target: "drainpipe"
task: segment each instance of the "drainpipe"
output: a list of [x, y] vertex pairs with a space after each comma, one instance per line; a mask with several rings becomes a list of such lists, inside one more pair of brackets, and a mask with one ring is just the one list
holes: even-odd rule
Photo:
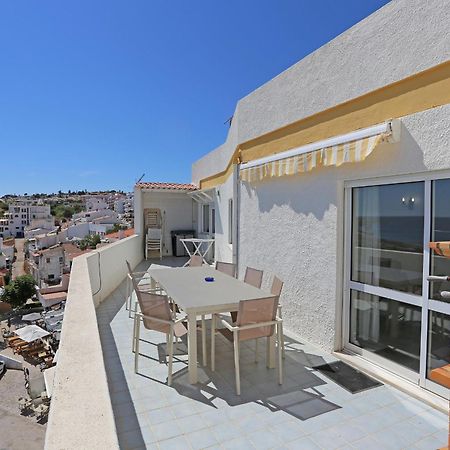
[[235, 164], [233, 167], [233, 217], [234, 221], [233, 232], [233, 243], [232, 248], [233, 253], [232, 258], [236, 268], [236, 274], [239, 274], [238, 258], [239, 254], [239, 229], [240, 193], [240, 189], [239, 172], [240, 164]]

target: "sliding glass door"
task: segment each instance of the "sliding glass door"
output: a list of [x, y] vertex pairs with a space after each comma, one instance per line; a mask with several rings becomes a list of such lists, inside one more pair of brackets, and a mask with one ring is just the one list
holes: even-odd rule
[[360, 185], [355, 184], [346, 189], [346, 201], [347, 205], [345, 307], [344, 339], [348, 348], [387, 368], [420, 384], [440, 391], [428, 378], [431, 369], [450, 363], [450, 304], [443, 301], [439, 293], [446, 289], [450, 290], [450, 283], [431, 284], [426, 280], [429, 274], [450, 275], [450, 260], [430, 254], [428, 245], [430, 240], [450, 240], [450, 179], [428, 180], [419, 180]]

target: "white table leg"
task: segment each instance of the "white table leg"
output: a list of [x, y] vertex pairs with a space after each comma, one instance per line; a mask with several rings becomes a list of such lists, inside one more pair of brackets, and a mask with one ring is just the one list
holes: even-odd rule
[[198, 379], [197, 372], [197, 319], [196, 314], [188, 314], [188, 362], [189, 380], [190, 384], [196, 384]]
[[275, 368], [276, 362], [275, 354], [276, 340], [276, 335], [275, 332], [272, 336], [267, 338], [267, 345], [266, 343], [267, 350], [266, 348], [267, 352], [266, 358], [268, 368]]

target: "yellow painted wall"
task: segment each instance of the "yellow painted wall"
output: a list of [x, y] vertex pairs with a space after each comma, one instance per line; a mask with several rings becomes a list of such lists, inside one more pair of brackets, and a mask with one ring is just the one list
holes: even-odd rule
[[228, 165], [226, 170], [201, 180], [200, 189], [212, 188], [221, 184], [233, 173], [233, 165], [239, 162], [247, 162], [321, 140], [371, 126], [394, 118], [398, 118], [439, 106], [450, 103], [450, 60], [446, 62], [396, 82], [313, 115], [238, 145]]

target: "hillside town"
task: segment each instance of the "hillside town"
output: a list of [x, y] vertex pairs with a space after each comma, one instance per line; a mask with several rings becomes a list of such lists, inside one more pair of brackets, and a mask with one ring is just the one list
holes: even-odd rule
[[[52, 195], [39, 194], [32, 196], [5, 196], [0, 199], [0, 325], [1, 332], [0, 349], [0, 378], [4, 378], [0, 397], [10, 399], [8, 415], [16, 430], [27, 430], [30, 439], [41, 446], [50, 405], [49, 395], [51, 380], [54, 375], [69, 285], [71, 269], [74, 258], [115, 242], [134, 233], [133, 227], [134, 217], [133, 195], [120, 192], [94, 193], [81, 192], [73, 194], [60, 192]], [[37, 424], [30, 423], [29, 418], [36, 418]], [[6, 367], [21, 369], [6, 371]]]
[[[22, 266], [17, 268], [18, 272], [32, 275], [38, 287], [60, 283], [63, 273], [69, 273], [73, 258], [98, 246], [106, 245], [127, 235], [133, 226], [133, 194], [111, 192], [109, 193], [57, 194], [50, 196], [4, 196], [1, 200], [7, 209], [0, 217], [0, 269], [3, 280], [12, 269], [14, 261], [23, 261]], [[17, 254], [15, 242], [19, 242], [24, 254]], [[0, 286], [5, 284], [0, 277]]]

